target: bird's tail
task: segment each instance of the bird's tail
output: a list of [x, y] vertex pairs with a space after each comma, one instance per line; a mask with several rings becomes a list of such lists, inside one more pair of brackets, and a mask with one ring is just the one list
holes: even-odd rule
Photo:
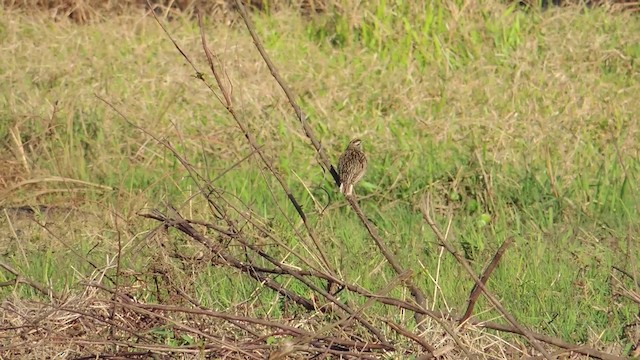
[[353, 184], [342, 182], [340, 186], [340, 192], [348, 196], [348, 195], [352, 195], [353, 189]]

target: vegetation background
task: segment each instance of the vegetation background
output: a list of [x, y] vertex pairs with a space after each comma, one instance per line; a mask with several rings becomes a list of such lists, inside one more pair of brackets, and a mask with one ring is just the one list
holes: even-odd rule
[[[427, 193], [432, 197], [435, 219], [479, 275], [506, 238], [514, 241], [487, 284], [519, 322], [538, 332], [621, 356], [630, 356], [639, 344], [640, 203], [638, 193], [640, 134], [640, 20], [631, 5], [532, 7], [494, 0], [438, 2], [329, 0], [321, 2], [255, 2], [252, 18], [269, 55], [295, 93], [322, 145], [335, 161], [351, 138], [362, 137], [370, 168], [357, 190], [360, 206], [403, 266], [414, 271], [412, 279], [428, 296], [429, 308], [461, 315], [474, 282], [440, 246], [418, 210]], [[2, 328], [7, 331], [0, 344], [1, 355], [36, 358], [66, 351], [67, 358], [104, 351], [105, 344], [77, 345], [74, 327], [60, 313], [19, 336], [9, 330], [33, 325], [26, 314], [41, 314], [60, 303], [17, 280], [28, 279], [79, 305], [100, 294], [85, 285], [114, 276], [121, 290], [142, 303], [185, 304], [187, 295], [206, 309], [286, 321], [303, 321], [310, 329], [326, 320], [283, 305], [281, 296], [246, 275], [212, 263], [199, 245], [177, 231], [157, 232], [156, 223], [137, 214], [172, 204], [186, 217], [203, 221], [217, 221], [197, 183], [169, 149], [149, 134], [167, 142], [232, 203], [248, 212], [282, 243], [314, 262], [318, 255], [301, 240], [302, 224], [275, 180], [256, 157], [232, 118], [197, 77], [160, 27], [139, 2], [3, 1], [0, 13], [0, 229]], [[203, 3], [204, 29], [232, 84], [237, 110], [306, 212], [320, 241], [321, 250], [339, 276], [370, 290], [382, 288], [396, 277], [322, 167], [282, 92], [256, 50], [234, 6], [222, 1]], [[207, 69], [193, 3], [177, 1], [157, 5], [155, 12], [176, 42], [200, 68]], [[460, 332], [465, 345], [487, 358], [518, 358], [531, 351], [523, 338], [474, 327]], [[170, 326], [140, 323], [159, 343], [176, 347], [195, 344], [197, 336], [182, 337]], [[252, 227], [256, 240], [276, 257], [304, 269], [304, 262]], [[414, 326], [412, 317], [376, 304], [369, 312]], [[481, 298], [475, 313], [476, 319], [502, 321], [491, 305]], [[448, 344], [451, 340], [434, 322], [425, 336], [434, 344]], [[304, 297], [309, 290], [285, 278], [274, 277]], [[398, 298], [411, 298], [400, 286], [388, 294]], [[109, 101], [132, 122], [126, 121], [95, 95]], [[241, 255], [245, 249], [231, 242], [230, 249]], [[343, 302], [363, 301], [344, 293]], [[460, 358], [459, 348], [444, 356]], [[386, 357], [404, 358], [401, 350]], [[66, 341], [52, 341], [54, 333]]]

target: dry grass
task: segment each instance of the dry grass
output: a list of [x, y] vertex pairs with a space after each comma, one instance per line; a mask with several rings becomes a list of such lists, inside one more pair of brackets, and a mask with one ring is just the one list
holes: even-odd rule
[[[0, 0], [0, 6], [7, 8], [22, 9], [30, 12], [39, 11], [48, 12], [53, 19], [69, 19], [78, 23], [104, 21], [108, 18], [129, 13], [132, 8], [148, 8], [147, 0]], [[283, 9], [294, 9], [303, 15], [316, 14], [322, 14], [328, 10], [342, 13], [354, 18], [359, 16], [357, 9], [361, 6], [360, 2], [340, 0], [244, 0], [245, 5], [255, 10], [262, 11], [276, 12]], [[233, 0], [150, 0], [153, 8], [165, 17], [179, 17], [185, 15], [192, 16], [196, 9], [212, 17], [228, 21], [230, 16], [235, 19], [233, 13], [237, 10]], [[640, 8], [640, 2], [633, 0], [596, 0], [587, 2], [589, 7], [602, 7], [614, 12], [623, 11], [637, 12]], [[584, 6], [584, 0], [562, 0], [558, 2], [551, 0], [544, 0], [528, 1], [517, 1], [520, 5], [537, 7], [541, 4], [546, 8], [558, 3], [564, 6]]]
[[[0, 131], [4, 155], [0, 163], [0, 253], [7, 254], [0, 277], [2, 298], [0, 355], [10, 357], [79, 357], [111, 354], [123, 357], [200, 357], [263, 358], [309, 336], [281, 326], [331, 335], [335, 341], [353, 341], [381, 345], [364, 323], [371, 322], [394, 346], [389, 358], [405, 358], [424, 348], [388, 324], [389, 319], [423, 339], [450, 360], [465, 357], [465, 351], [490, 360], [538, 355], [524, 339], [481, 327], [485, 320], [504, 321], [493, 306], [482, 300], [477, 304], [476, 323], [461, 327], [447, 319], [451, 334], [431, 317], [421, 330], [406, 307], [364, 303], [370, 298], [346, 290], [338, 295], [350, 310], [362, 309], [363, 321], [336, 325], [342, 312], [322, 312], [328, 298], [293, 276], [296, 271], [325, 271], [305, 230], [264, 162], [260, 162], [224, 109], [200, 83], [159, 28], [141, 9], [80, 26], [64, 18], [54, 23], [45, 15], [28, 17], [6, 9], [0, 16], [1, 47], [11, 50], [0, 57]], [[542, 13], [514, 13], [501, 3], [450, 3], [440, 29], [433, 30], [441, 48], [426, 48], [431, 57], [420, 58], [414, 45], [403, 49], [403, 31], [381, 33], [382, 39], [397, 46], [397, 53], [357, 42], [375, 17], [374, 10], [355, 7], [348, 29], [361, 34], [338, 44], [314, 31], [331, 29], [340, 17], [301, 18], [294, 7], [256, 17], [259, 32], [277, 67], [298, 96], [324, 149], [335, 160], [350, 137], [361, 136], [373, 165], [358, 191], [362, 208], [402, 266], [414, 271], [410, 279], [428, 294], [427, 309], [455, 315], [462, 313], [472, 284], [452, 258], [443, 253], [416, 210], [426, 193], [433, 194], [437, 219], [458, 251], [467, 255], [478, 274], [506, 236], [516, 240], [488, 284], [508, 310], [534, 331], [625, 357], [637, 339], [625, 332], [637, 319], [637, 241], [639, 124], [638, 20], [633, 15], [558, 9]], [[330, 183], [286, 101], [242, 26], [205, 23], [207, 37], [233, 84], [234, 100], [241, 118], [302, 206], [339, 281], [376, 292], [395, 282], [397, 277]], [[165, 26], [209, 80], [196, 24], [176, 14]], [[165, 210], [170, 203], [217, 249], [178, 229], [171, 220], [160, 226], [136, 215], [150, 208]], [[379, 358], [383, 350], [332, 346], [317, 337], [318, 344], [300, 341], [296, 357], [329, 350], [351, 351], [348, 355]], [[229, 265], [231, 258], [257, 266], [274, 266], [257, 249], [288, 266], [287, 272], [256, 281], [249, 272]], [[318, 307], [310, 310], [272, 289], [267, 278]], [[411, 305], [413, 300], [404, 286], [396, 286], [385, 295]], [[111, 101], [133, 124], [126, 123], [94, 95]], [[237, 231], [238, 238], [201, 226], [200, 222]], [[545, 349], [571, 360], [580, 356], [548, 345]], [[311, 284], [324, 289], [326, 278], [314, 275]], [[627, 268], [629, 276], [621, 276], [611, 265]], [[187, 170], [200, 172], [204, 180], [188, 174]], [[244, 316], [242, 322], [222, 315]], [[171, 149], [188, 162], [181, 164]], [[576, 300], [559, 305], [558, 298]]]

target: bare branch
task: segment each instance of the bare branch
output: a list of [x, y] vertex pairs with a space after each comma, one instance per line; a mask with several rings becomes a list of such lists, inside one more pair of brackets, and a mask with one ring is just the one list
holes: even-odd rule
[[330, 171], [336, 185], [339, 186], [340, 180], [336, 171], [315, 135], [312, 129], [307, 122], [307, 117], [298, 105], [293, 93], [280, 76], [272, 61], [270, 59], [256, 32], [252, 22], [241, 0], [235, 0], [236, 5], [253, 40], [256, 47], [269, 69], [272, 75], [284, 92], [302, 125], [304, 131], [319, 155], [323, 166]]
[[441, 244], [445, 247], [450, 254], [454, 256], [456, 260], [460, 263], [491, 303], [518, 331], [528, 339], [532, 346], [534, 346], [546, 359], [551, 360], [552, 358], [535, 338], [530, 331], [518, 323], [516, 319], [509, 313], [485, 286], [475, 273], [466, 260], [458, 254], [455, 250], [449, 243], [436, 224], [430, 216], [429, 207], [430, 197], [428, 193], [426, 200], [424, 198], [421, 208], [424, 219], [431, 228]]
[[[480, 280], [483, 285], [486, 284], [489, 278], [493, 271], [497, 266], [508, 246], [512, 245], [513, 239], [509, 237], [500, 247], [494, 256], [492, 260], [483, 273]], [[462, 317], [458, 322], [463, 323], [470, 318], [473, 312], [474, 307], [482, 291], [475, 283], [473, 287], [469, 297], [467, 309]]]

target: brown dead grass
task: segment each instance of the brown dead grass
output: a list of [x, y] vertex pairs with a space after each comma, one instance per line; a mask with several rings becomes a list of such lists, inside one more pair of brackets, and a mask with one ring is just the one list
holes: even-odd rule
[[[559, 13], [548, 19], [550, 35], [557, 46], [545, 59], [531, 59], [528, 55], [540, 45], [538, 39], [527, 39], [512, 58], [512, 70], [498, 74], [487, 84], [496, 67], [481, 59], [467, 71], [450, 73], [445, 83], [439, 74], [411, 64], [405, 69], [387, 69], [377, 56], [364, 51], [354, 64], [368, 71], [357, 71], [332, 59], [345, 55], [338, 49], [328, 49], [309, 43], [305, 57], [292, 61], [290, 56], [299, 44], [284, 42], [274, 52], [278, 62], [287, 64], [285, 76], [305, 98], [332, 134], [348, 134], [362, 129], [379, 140], [370, 148], [378, 154], [391, 153], [399, 158], [405, 155], [397, 150], [403, 139], [384, 127], [398, 119], [414, 119], [425, 113], [425, 105], [446, 97], [451, 105], [438, 118], [430, 114], [419, 120], [418, 133], [406, 135], [433, 139], [437, 142], [458, 141], [475, 135], [500, 162], [518, 162], [519, 144], [535, 154], [549, 146], [567, 162], [562, 172], [567, 176], [576, 171], [575, 148], [585, 137], [596, 146], [604, 147], [616, 133], [600, 128], [614, 128], [621, 137], [622, 152], [628, 155], [638, 151], [638, 123], [627, 122], [621, 127], [601, 115], [615, 113], [624, 118], [633, 118], [635, 106], [626, 106], [637, 87], [623, 89], [621, 98], [625, 103], [592, 99], [609, 99], [616, 85], [601, 82], [597, 71], [606, 61], [624, 69], [630, 64], [618, 52], [603, 52], [602, 39], [590, 39], [586, 34], [571, 30], [571, 16]], [[105, 282], [102, 271], [114, 271], [112, 263], [84, 279], [80, 274], [74, 282], [78, 287], [53, 299], [42, 298], [40, 302], [13, 297], [4, 300], [1, 324], [9, 338], [21, 340], [2, 348], [6, 356], [43, 358], [64, 352], [69, 356], [119, 352], [129, 348], [144, 352], [151, 348], [166, 358], [174, 356], [197, 357], [197, 353], [180, 353], [166, 347], [166, 338], [118, 343], [107, 340], [113, 329], [120, 340], [134, 333], [147, 335], [153, 327], [172, 327], [177, 323], [204, 331], [215, 340], [234, 345], [217, 353], [220, 357], [237, 351], [237, 344], [250, 341], [266, 343], [270, 336], [281, 339], [281, 334], [251, 327], [240, 332], [229, 324], [203, 316], [185, 316], [177, 312], [154, 311], [143, 315], [129, 308], [121, 307], [111, 317], [112, 295], [84, 285], [88, 281]], [[191, 81], [189, 69], [176, 66], [175, 50], [168, 45], [158, 52], [153, 67], [140, 66], [146, 47], [137, 48], [132, 56], [121, 56], [124, 67], [140, 69], [133, 78], [125, 78], [132, 86], [117, 93], [125, 109], [153, 129], [154, 134], [186, 143], [188, 148], [201, 148], [204, 142], [213, 158], [229, 161], [247, 154], [244, 140], [212, 109], [209, 95]], [[236, 94], [258, 137], [262, 139], [277, 139], [280, 125], [277, 120], [288, 116], [287, 104], [246, 37], [231, 34], [211, 38], [211, 46], [219, 50], [231, 78], [240, 80]], [[36, 43], [19, 45], [26, 57], [46, 59], [29, 65], [38, 79], [51, 76], [49, 69], [56, 69], [67, 82], [83, 84], [71, 93], [63, 94], [63, 105], [71, 107], [75, 100], [83, 106], [95, 106], [89, 73], [110, 78], [125, 75], [107, 49], [68, 65], [65, 56], [55, 56], [64, 46], [53, 50]], [[148, 262], [148, 273], [127, 274], [131, 282], [119, 290], [131, 297], [154, 290], [147, 286], [157, 279], [173, 293], [161, 297], [166, 304], [187, 304], [169, 281], [188, 285], [202, 265], [185, 269], [165, 247], [169, 238], [140, 241], [124, 255]], [[134, 209], [127, 215], [103, 209], [112, 222], [106, 226], [93, 218], [75, 217], [72, 223], [53, 218], [58, 227], [51, 230], [62, 239], [77, 239], [79, 234], [63, 232], [76, 226], [83, 240], [101, 241], [103, 229], [118, 229], [128, 241], [135, 242], [140, 229], [129, 223], [146, 198], [131, 196], [121, 208]], [[477, 328], [467, 328], [461, 335], [468, 348], [488, 358], [520, 358], [531, 351], [518, 340], [505, 340]], [[194, 134], [187, 136], [171, 124], [156, 122], [158, 115], [178, 99], [188, 101], [179, 96], [140, 103], [136, 97], [147, 87], [163, 93], [180, 83], [191, 105], [180, 109], [180, 113], [166, 115], [177, 125], [185, 119], [201, 119], [204, 114], [214, 120], [188, 129]], [[137, 22], [134, 30], [110, 24], [98, 25], [96, 32], [122, 32], [115, 35], [135, 48], [135, 34], [162, 37], [161, 33], [149, 31], [155, 24]], [[137, 134], [117, 146], [132, 146], [131, 158], [145, 165], [160, 154]], [[14, 185], [29, 176], [16, 155], [0, 166], [0, 184]], [[266, 143], [265, 147], [272, 154], [288, 152], [304, 139], [296, 125], [287, 121], [287, 131], [301, 140]], [[523, 99], [514, 95], [522, 90], [566, 99], [566, 112], [562, 117], [548, 111], [554, 102], [543, 98]], [[451, 339], [434, 324], [429, 324], [426, 338], [441, 350], [451, 343]], [[205, 63], [197, 36], [182, 34], [179, 41], [201, 64]], [[313, 329], [321, 323], [316, 314], [281, 318], [284, 323]], [[52, 95], [44, 93], [24, 94], [23, 101], [44, 116], [51, 110], [40, 101]], [[69, 248], [39, 226], [30, 223], [40, 229], [40, 250]], [[288, 13], [277, 14], [286, 34], [294, 34], [300, 27]], [[342, 139], [331, 135], [323, 145], [338, 151]], [[592, 343], [614, 353], [622, 353], [616, 345], [601, 345], [595, 337]], [[110, 238], [104, 256], [111, 258], [118, 250]], [[78, 35], [74, 40], [82, 44], [104, 41]], [[151, 260], [141, 258], [148, 253], [137, 253], [142, 248], [158, 251]], [[445, 353], [445, 359], [459, 359], [462, 355], [458, 349]], [[113, 116], [105, 116], [103, 126], [116, 128]], [[253, 310], [249, 304], [233, 310], [249, 315]], [[271, 349], [252, 349], [256, 356], [264, 356]], [[72, 116], [63, 114], [57, 125], [68, 123]], [[196, 211], [207, 208], [207, 203], [190, 204]], [[16, 74], [4, 74], [5, 79], [20, 79]], [[563, 34], [564, 40], [553, 36], [554, 31]], [[145, 100], [157, 99], [151, 91]], [[123, 220], [118, 226], [113, 220], [116, 216]], [[73, 161], [61, 170], [72, 170]], [[597, 94], [588, 101], [581, 100], [591, 94]], [[491, 92], [482, 94], [484, 87], [492, 88]], [[185, 252], [198, 253], [195, 246]], [[566, 359], [575, 359], [577, 355], [567, 354]], [[17, 203], [25, 199], [14, 194]], [[129, 25], [133, 20], [117, 20]], [[304, 163], [300, 168], [317, 166]], [[101, 163], [91, 168], [100, 171]], [[400, 359], [408, 354], [394, 354]], [[74, 29], [66, 23], [59, 26]]]
[[[0, 6], [21, 9], [31, 12], [48, 12], [54, 19], [67, 18], [78, 23], [101, 21], [108, 17], [130, 13], [132, 8], [147, 8], [147, 0], [0, 0]], [[236, 8], [234, 0], [149, 0], [155, 11], [167, 17], [186, 13], [193, 14], [196, 9], [214, 18], [225, 19], [234, 12]], [[360, 6], [358, 2], [339, 0], [244, 0], [245, 5], [257, 11], [274, 11], [287, 8], [296, 10], [305, 15], [322, 13], [329, 9], [333, 11], [347, 12], [352, 8]], [[596, 0], [587, 2], [590, 7], [602, 7], [615, 11], [626, 11], [637, 12], [640, 8], [640, 2], [636, 0]], [[565, 6], [584, 6], [584, 0], [562, 0], [561, 4]], [[518, 0], [521, 4], [536, 3], [541, 0], [536, 0], [531, 2]]]

